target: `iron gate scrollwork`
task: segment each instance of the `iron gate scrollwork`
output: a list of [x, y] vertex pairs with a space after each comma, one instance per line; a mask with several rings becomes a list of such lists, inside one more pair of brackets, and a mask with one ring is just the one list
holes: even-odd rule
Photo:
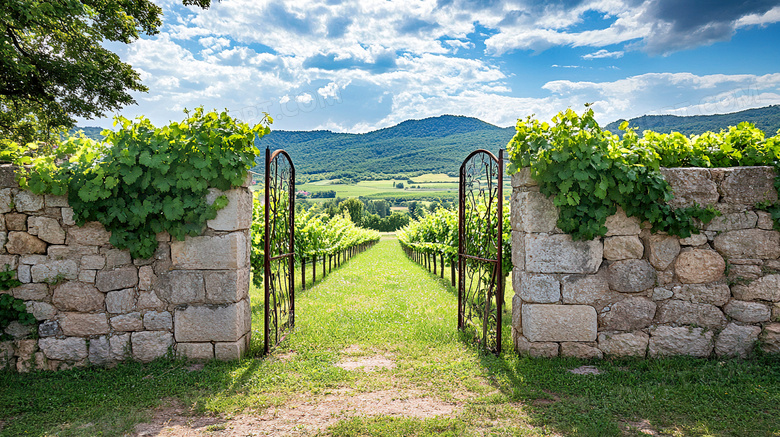
[[461, 166], [459, 178], [459, 239], [458, 262], [459, 275], [458, 292], [458, 328], [471, 334], [483, 349], [499, 354], [501, 350], [502, 307], [504, 299], [504, 281], [502, 269], [503, 195], [503, 150], [499, 150], [499, 158], [485, 150], [477, 150], [469, 155]]
[[265, 223], [264, 246], [265, 261], [264, 272], [264, 314], [265, 318], [264, 341], [264, 354], [284, 339], [285, 332], [294, 327], [295, 304], [294, 265], [294, 211], [295, 189], [295, 168], [289, 155], [283, 150], [274, 151], [272, 155], [266, 147], [265, 186]]

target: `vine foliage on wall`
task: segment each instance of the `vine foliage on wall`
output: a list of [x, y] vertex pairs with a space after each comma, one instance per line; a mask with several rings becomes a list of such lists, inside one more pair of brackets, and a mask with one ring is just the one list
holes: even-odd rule
[[71, 137], [62, 142], [52, 154], [34, 157], [20, 152], [13, 160], [20, 168], [19, 185], [37, 194], [46, 193], [57, 195], [67, 194], [77, 224], [82, 225], [88, 221], [99, 221], [111, 232], [110, 243], [118, 248], [129, 249], [134, 258], [150, 258], [157, 248], [156, 233], [167, 232], [179, 240], [202, 233], [207, 220], [215, 218], [218, 210], [227, 205], [227, 197], [221, 196], [211, 205], [205, 200], [209, 187], [224, 190], [243, 185], [259, 151], [254, 145], [255, 138], [269, 133], [272, 119], [266, 115], [262, 122], [253, 127], [235, 120], [226, 113], [207, 112], [200, 107], [191, 112], [185, 110], [186, 119], [158, 128], [144, 117], [132, 121], [120, 116], [115, 119], [116, 131], [104, 131], [105, 141], [99, 143], [84, 137]]
[[[780, 170], [780, 136], [769, 137], [749, 123], [743, 123], [717, 133], [713, 132], [688, 137], [679, 133], [662, 134], [646, 130], [641, 137], [624, 122], [619, 128], [626, 131], [622, 137], [600, 128], [590, 107], [586, 104], [586, 110], [581, 116], [569, 109], [553, 117], [551, 124], [529, 117], [517, 123], [515, 136], [507, 146], [511, 161], [509, 173], [516, 173], [521, 167], [529, 167], [532, 178], [538, 182], [542, 193], [553, 198], [553, 202], [561, 210], [557, 226], [575, 238], [587, 240], [606, 234], [605, 220], [620, 207], [630, 216], [634, 216], [650, 223], [654, 232], [663, 231], [683, 238], [698, 232], [697, 221], [707, 223], [720, 213], [711, 206], [694, 205], [686, 208], [672, 208], [668, 204], [674, 195], [660, 171], [660, 167], [718, 167], [768, 165]], [[776, 210], [775, 219], [780, 218], [780, 205], [762, 205], [766, 210]], [[775, 186], [780, 188], [780, 179], [775, 179]]]
[[[11, 322], [18, 321], [23, 325], [33, 325], [37, 322], [34, 316], [27, 312], [27, 307], [23, 300], [14, 298], [11, 294], [0, 294], [0, 341], [10, 340], [10, 336], [4, 332]], [[10, 265], [6, 264], [3, 270], [0, 270], [0, 291], [7, 291], [22, 284], [15, 277], [15, 271], [10, 269]]]

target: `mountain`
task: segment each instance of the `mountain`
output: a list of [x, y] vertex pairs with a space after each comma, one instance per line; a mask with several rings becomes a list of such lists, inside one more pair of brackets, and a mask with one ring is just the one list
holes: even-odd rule
[[466, 156], [474, 150], [482, 148], [497, 153], [499, 148], [504, 148], [514, 134], [515, 128], [501, 128], [471, 117], [445, 115], [419, 120], [407, 120], [395, 126], [361, 134], [335, 133], [328, 131], [274, 131], [257, 141], [257, 146], [261, 148], [268, 147], [272, 150], [285, 149], [293, 159], [298, 175], [313, 175], [314, 179], [335, 178], [368, 179], [382, 179], [395, 176], [408, 176], [426, 173], [446, 173], [455, 175]]
[[[640, 133], [645, 130], [651, 130], [662, 133], [668, 133], [672, 131], [677, 131], [687, 135], [700, 134], [707, 131], [713, 131], [717, 132], [730, 126], [735, 126], [741, 122], [746, 121], [752, 122], [768, 136], [774, 136], [780, 128], [780, 105], [774, 105], [765, 107], [724, 114], [691, 116], [655, 115], [647, 115], [629, 120], [629, 126], [637, 128]], [[625, 120], [619, 120], [607, 125], [605, 129], [614, 132], [619, 132], [618, 126]]]

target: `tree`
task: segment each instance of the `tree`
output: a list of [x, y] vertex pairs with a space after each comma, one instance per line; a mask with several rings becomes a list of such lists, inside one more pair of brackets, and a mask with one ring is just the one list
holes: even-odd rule
[[[115, 54], [102, 46], [105, 41], [129, 44], [139, 38], [140, 32], [152, 36], [160, 31], [162, 9], [148, 0], [118, 1], [84, 0], [35, 1], [31, 0], [2, 0], [0, 10], [0, 119], [0, 137], [21, 143], [37, 140], [49, 142], [59, 131], [75, 126], [75, 117], [94, 118], [136, 102], [128, 92], [149, 90], [141, 83], [138, 73]], [[211, 0], [183, 0], [183, 4], [208, 8]]]
[[362, 219], [364, 206], [363, 202], [358, 199], [354, 198], [350, 198], [338, 204], [342, 213], [348, 210], [351, 221], [356, 225], [360, 226]]

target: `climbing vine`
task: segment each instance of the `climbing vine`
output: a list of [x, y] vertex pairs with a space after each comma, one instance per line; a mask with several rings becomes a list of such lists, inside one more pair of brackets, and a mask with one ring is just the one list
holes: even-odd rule
[[129, 249], [134, 258], [150, 258], [157, 247], [156, 234], [166, 231], [179, 240], [202, 233], [207, 220], [215, 218], [218, 210], [227, 205], [227, 197], [221, 196], [211, 205], [205, 199], [210, 187], [225, 190], [243, 184], [258, 152], [254, 145], [255, 137], [269, 133], [270, 116], [254, 127], [236, 121], [225, 112], [206, 112], [200, 107], [191, 112], [185, 110], [186, 119], [158, 129], [143, 117], [133, 121], [118, 116], [113, 124], [120, 127], [117, 131], [103, 131], [107, 136], [101, 143], [82, 137], [69, 138], [56, 147], [54, 153], [35, 157], [19, 152], [14, 161], [20, 167], [19, 184], [35, 193], [67, 194], [77, 224], [82, 225], [88, 221], [100, 221], [111, 234], [111, 244], [118, 248]]
[[[11, 294], [2, 294], [0, 297], [0, 341], [10, 340], [10, 336], [3, 331], [12, 323], [10, 322], [17, 321], [23, 325], [34, 325], [36, 321], [35, 317], [31, 314], [27, 312], [26, 304], [23, 300], [14, 298]], [[4, 291], [22, 285], [15, 277], [15, 271], [10, 269], [10, 265], [6, 264], [3, 270], [0, 270], [0, 291]]]
[[688, 138], [679, 134], [664, 135], [646, 131], [641, 139], [625, 122], [620, 128], [627, 131], [622, 137], [600, 128], [588, 106], [582, 117], [570, 109], [553, 117], [551, 124], [530, 117], [517, 123], [516, 134], [507, 147], [511, 161], [509, 172], [514, 173], [523, 167], [530, 167], [531, 177], [538, 182], [542, 193], [553, 198], [553, 202], [561, 210], [557, 226], [575, 238], [587, 240], [606, 234], [605, 220], [620, 207], [630, 216], [635, 216], [650, 223], [654, 231], [664, 231], [684, 238], [698, 232], [696, 220], [706, 223], [719, 214], [712, 206], [695, 206], [674, 209], [666, 203], [674, 197], [660, 170], [661, 165], [668, 167], [695, 165], [699, 166], [752, 165], [777, 161], [768, 151], [777, 149], [776, 141], [772, 147], [750, 124], [744, 124], [720, 134], [709, 133], [701, 136]]

